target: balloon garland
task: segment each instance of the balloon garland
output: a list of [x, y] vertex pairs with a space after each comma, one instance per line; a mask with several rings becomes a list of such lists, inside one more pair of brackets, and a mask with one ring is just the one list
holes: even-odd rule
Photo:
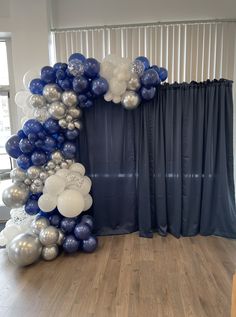
[[[2, 198], [6, 206], [12, 208], [11, 214], [12, 218], [7, 224], [0, 236], [0, 245], [7, 245], [9, 259], [16, 265], [25, 266], [34, 263], [41, 257], [45, 260], [52, 260], [56, 258], [61, 250], [71, 254], [80, 250], [87, 252], [93, 252], [97, 247], [97, 239], [93, 232], [94, 222], [92, 216], [82, 213], [89, 210], [92, 205], [92, 198], [90, 192], [92, 183], [89, 177], [85, 175], [85, 169], [83, 165], [75, 162], [76, 148], [76, 140], [82, 127], [81, 120], [82, 109], [92, 107], [96, 98], [103, 96], [106, 101], [121, 103], [124, 108], [129, 110], [137, 108], [142, 101], [151, 100], [156, 94], [157, 86], [166, 79], [168, 74], [166, 69], [155, 65], [151, 66], [147, 58], [143, 56], [138, 57], [131, 63], [129, 59], [111, 55], [107, 56], [100, 64], [95, 58], [85, 58], [81, 53], [75, 53], [70, 56], [68, 63], [57, 63], [52, 67], [48, 66], [42, 67], [39, 78], [35, 78], [35, 71], [28, 71], [22, 79], [27, 90], [17, 92], [15, 99], [16, 104], [23, 109], [25, 116], [22, 121], [24, 127], [6, 141], [6, 150], [9, 155], [16, 160], [17, 167], [11, 171], [12, 185], [4, 190]], [[24, 221], [20, 222], [14, 220], [14, 214], [19, 213], [19, 208], [24, 208], [20, 211], [23, 215]]]

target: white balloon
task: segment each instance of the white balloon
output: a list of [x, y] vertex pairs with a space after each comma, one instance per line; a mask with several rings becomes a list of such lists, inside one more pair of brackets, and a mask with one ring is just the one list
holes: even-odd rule
[[63, 169], [58, 170], [56, 173], [56, 175], [62, 177], [62, 178], [66, 178], [66, 176], [70, 173], [68, 169], [63, 168]]
[[29, 87], [30, 82], [34, 79], [37, 78], [39, 78], [39, 74], [40, 72], [36, 69], [29, 69], [31, 70], [27, 71], [23, 77], [23, 83], [25, 87], [25, 89], [28, 89]]
[[111, 92], [115, 95], [117, 96], [121, 96], [126, 90], [127, 87], [127, 83], [124, 81], [118, 81], [116, 78], [112, 78], [109, 83], [109, 87]]
[[6, 240], [6, 244], [9, 244], [13, 239], [15, 237], [22, 232], [21, 231], [21, 230], [19, 226], [14, 224], [10, 225], [9, 225], [3, 230], [3, 234]]
[[121, 102], [121, 96], [114, 96], [112, 101], [117, 104]]
[[27, 107], [28, 101], [31, 96], [31, 93], [29, 91], [21, 90], [17, 92], [15, 96], [15, 102], [17, 106], [23, 109], [26, 107]]
[[75, 190], [66, 190], [61, 194], [60, 194], [58, 198], [57, 205], [58, 210], [63, 216], [68, 217], [74, 217], [78, 215], [83, 211], [85, 204], [84, 199], [81, 193]]
[[91, 188], [91, 181], [87, 179], [84, 177], [81, 178], [83, 179], [68, 184], [67, 188], [70, 189], [76, 190], [80, 192], [83, 196], [85, 196], [90, 192]]
[[52, 194], [45, 193], [39, 198], [38, 203], [38, 205], [40, 209], [44, 212], [49, 212], [55, 209], [57, 204], [57, 197], [52, 195]]
[[84, 176], [84, 180], [85, 179], [89, 182], [90, 186], [92, 186], [92, 182], [90, 178], [88, 176]]
[[93, 198], [92, 200], [91, 194], [90, 196], [89, 194], [85, 196], [84, 199], [85, 203], [84, 210], [82, 211], [87, 211], [91, 207], [93, 203]]
[[65, 187], [65, 180], [64, 178], [57, 175], [52, 175], [46, 179], [45, 184], [46, 192], [53, 195], [58, 195], [64, 191]]
[[71, 165], [69, 169], [70, 171], [79, 172], [83, 177], [85, 174], [85, 167], [80, 163], [75, 163]]
[[7, 242], [7, 241], [2, 232], [0, 234], [0, 247], [2, 247], [6, 246]]
[[108, 102], [110, 102], [113, 98], [113, 94], [109, 91], [104, 95], [104, 100]]
[[113, 72], [115, 67], [114, 64], [109, 61], [106, 60], [102, 61], [102, 62], [100, 66], [100, 75], [106, 79], [108, 80], [112, 78], [113, 76]]

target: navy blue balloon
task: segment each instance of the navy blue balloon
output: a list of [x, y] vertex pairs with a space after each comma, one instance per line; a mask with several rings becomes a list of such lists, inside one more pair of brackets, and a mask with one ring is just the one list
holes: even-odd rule
[[154, 87], [148, 88], [150, 89], [143, 87], [142, 87], [140, 91], [141, 95], [141, 97], [145, 100], [150, 100], [154, 98], [156, 92], [156, 88]]
[[39, 198], [42, 194], [43, 193], [35, 193], [30, 195], [30, 199], [34, 200], [38, 200]]
[[33, 143], [38, 139], [38, 138], [37, 134], [33, 133], [29, 133], [28, 136], [29, 141]]
[[29, 89], [32, 94], [38, 94], [42, 95], [43, 93], [43, 89], [46, 84], [45, 82], [38, 78], [36, 78], [31, 81], [29, 85]]
[[145, 71], [141, 77], [141, 82], [144, 87], [149, 88], [153, 86], [156, 86], [160, 81], [158, 73], [153, 69], [149, 69]]
[[8, 155], [16, 159], [22, 154], [21, 149], [20, 151], [19, 145], [20, 139], [18, 135], [12, 135], [7, 141], [5, 145], [6, 153], [7, 151]]
[[85, 94], [82, 94], [78, 95], [79, 104], [80, 103], [85, 103], [88, 99], [86, 95]]
[[156, 87], [147, 88], [143, 87], [142, 87], [140, 91], [141, 95], [144, 100], [150, 100], [154, 98], [156, 91]]
[[72, 130], [66, 130], [65, 135], [68, 140], [72, 140], [76, 139], [79, 135], [79, 131], [78, 129], [74, 129]]
[[30, 157], [25, 154], [21, 154], [17, 159], [17, 161], [16, 161], [18, 166], [24, 170], [27, 170], [32, 164]]
[[70, 235], [66, 236], [63, 242], [62, 246], [64, 251], [68, 253], [74, 253], [78, 251], [80, 246], [80, 242], [73, 236], [75, 235]]
[[62, 80], [58, 80], [58, 84], [62, 89], [66, 91], [72, 89], [72, 81], [68, 78], [66, 78]]
[[17, 132], [17, 136], [21, 139], [26, 138], [26, 136], [22, 129]]
[[44, 151], [40, 150], [35, 150], [31, 156], [31, 160], [33, 164], [33, 165], [37, 166], [41, 166], [45, 164], [47, 161], [47, 157]]
[[45, 150], [50, 152], [55, 150], [56, 148], [56, 142], [54, 138], [50, 136], [47, 136], [44, 141], [44, 144], [43, 149], [45, 149]]
[[147, 70], [150, 66], [149, 60], [144, 56], [140, 56], [138, 57], [134, 60], [138, 60], [142, 62], [144, 66], [144, 69]]
[[24, 153], [31, 153], [35, 148], [34, 144], [30, 142], [31, 141], [27, 139], [29, 138], [23, 138], [25, 139], [21, 139], [19, 143], [19, 147], [23, 154]]
[[38, 201], [37, 200], [29, 199], [28, 200], [25, 205], [25, 212], [30, 215], [35, 215], [40, 212], [40, 209], [38, 205]]
[[81, 223], [83, 223], [87, 224], [90, 228], [92, 231], [94, 226], [93, 218], [89, 215], [84, 215], [83, 217], [82, 215]]
[[83, 240], [87, 240], [89, 237], [91, 233], [91, 229], [88, 224], [84, 223], [80, 223], [76, 225], [74, 230], [74, 234], [77, 239]]
[[70, 54], [69, 61], [70, 61], [74, 59], [77, 60], [81, 61], [82, 63], [86, 61], [86, 60], [85, 56], [80, 53], [75, 53], [71, 55]]
[[86, 92], [89, 86], [89, 82], [84, 76], [80, 76], [75, 78], [74, 78], [72, 83], [73, 85], [73, 90], [77, 93], [82, 93]]
[[97, 96], [101, 96], [105, 94], [108, 91], [109, 87], [108, 83], [106, 79], [102, 77], [99, 78], [92, 81], [91, 89], [93, 93]]
[[76, 147], [74, 143], [67, 141], [69, 142], [65, 142], [62, 148], [62, 152], [64, 156], [66, 159], [70, 159], [74, 158], [76, 151]]
[[52, 215], [49, 217], [50, 224], [55, 227], [59, 228], [61, 223], [62, 217], [60, 215], [56, 214]]
[[53, 134], [59, 132], [60, 128], [60, 127], [57, 120], [50, 118], [46, 120], [43, 125], [45, 129], [49, 134]]
[[42, 131], [37, 134], [37, 135], [39, 139], [44, 140], [45, 140], [46, 136], [46, 135], [45, 131]]
[[91, 235], [87, 240], [83, 240], [82, 243], [82, 250], [87, 253], [91, 253], [95, 251], [98, 245], [98, 241], [96, 237], [97, 236]]
[[26, 121], [23, 126], [23, 132], [27, 135], [29, 135], [31, 133], [36, 133], [36, 134], [42, 131], [43, 129], [43, 128], [42, 124], [38, 121], [34, 119], [30, 119]]
[[77, 219], [78, 218], [70, 218], [64, 217], [61, 221], [60, 227], [64, 233], [71, 233], [73, 232], [76, 225]]
[[35, 147], [39, 148], [43, 148], [44, 144], [43, 140], [39, 139], [40, 140], [36, 140], [34, 144], [35, 146]]
[[88, 58], [84, 63], [84, 73], [86, 77], [91, 78], [96, 78], [99, 73], [100, 69], [100, 64], [96, 59], [92, 58]]
[[51, 67], [50, 66], [46, 66], [41, 69], [41, 79], [48, 84], [50, 83], [54, 83], [56, 78], [55, 74], [55, 70]]
[[53, 67], [53, 68], [55, 71], [60, 70], [64, 70], [64, 72], [67, 68], [67, 64], [65, 63], [57, 62], [59, 63], [55, 63]]
[[66, 77], [66, 72], [62, 69], [58, 69], [56, 72], [56, 76], [57, 80], [64, 80]]
[[154, 69], [157, 73], [159, 77], [159, 72], [160, 68], [156, 65], [151, 66], [151, 69]]
[[166, 80], [168, 76], [168, 72], [167, 69], [166, 69], [162, 67], [160, 67], [159, 70], [159, 77], [162, 82]]
[[85, 102], [80, 104], [80, 107], [83, 108], [89, 108], [93, 106], [94, 104], [92, 100], [89, 99]]

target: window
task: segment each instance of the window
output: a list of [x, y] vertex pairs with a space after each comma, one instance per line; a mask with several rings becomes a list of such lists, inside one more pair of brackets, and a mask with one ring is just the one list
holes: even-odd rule
[[11, 160], [5, 150], [5, 144], [7, 140], [11, 135], [10, 118], [9, 104], [10, 88], [9, 76], [8, 63], [8, 55], [7, 53], [8, 49], [7, 40], [0, 40], [0, 97], [0, 172], [6, 171], [10, 170], [12, 165]]

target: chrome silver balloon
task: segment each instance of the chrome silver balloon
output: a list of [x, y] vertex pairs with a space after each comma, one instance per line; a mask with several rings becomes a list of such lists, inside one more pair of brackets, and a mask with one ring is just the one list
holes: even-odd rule
[[79, 130], [83, 129], [82, 128], [82, 123], [79, 121], [75, 121], [74, 124], [75, 128], [77, 128]]
[[132, 76], [128, 82], [127, 89], [130, 90], [134, 91], [138, 91], [141, 86], [140, 80], [138, 76], [139, 75], [132, 75]]
[[39, 121], [42, 122], [46, 121], [50, 116], [50, 115], [46, 107], [42, 107], [44, 108], [36, 109], [35, 109], [33, 113], [33, 117]]
[[73, 122], [69, 122], [67, 128], [70, 130], [74, 130], [75, 128], [75, 124]]
[[66, 116], [70, 115], [73, 119], [77, 119], [80, 118], [82, 113], [80, 109], [73, 107], [69, 109], [67, 113], [69, 114]]
[[39, 177], [37, 180], [36, 178], [33, 182], [33, 183], [36, 187], [40, 187], [43, 186], [43, 182]]
[[46, 100], [44, 96], [40, 95], [38, 95], [34, 94], [30, 96], [29, 101], [28, 101], [30, 106], [32, 106], [34, 108], [42, 108], [46, 106]]
[[53, 260], [58, 256], [59, 252], [58, 246], [56, 244], [52, 244], [54, 245], [45, 246], [42, 248], [42, 252], [41, 255], [44, 260], [49, 261]]
[[44, 229], [50, 225], [50, 223], [48, 219], [44, 217], [40, 216], [39, 216], [35, 218], [32, 222], [30, 226], [33, 233], [38, 234], [39, 234], [42, 229]]
[[33, 182], [30, 186], [30, 191], [33, 193], [41, 193], [43, 190], [43, 184], [42, 184], [39, 186], [38, 186], [34, 183]]
[[27, 172], [27, 176], [32, 180], [38, 178], [41, 171], [41, 168], [40, 168], [36, 166], [32, 166], [28, 168]]
[[32, 182], [32, 180], [27, 177], [24, 181], [24, 184], [28, 186], [30, 186]]
[[65, 119], [60, 119], [58, 122], [58, 123], [60, 126], [61, 127], [64, 129], [67, 128], [67, 123]]
[[67, 162], [69, 166], [73, 164], [75, 162], [71, 159], [67, 159], [66, 162]]
[[54, 168], [55, 172], [61, 169], [60, 165], [56, 165], [55, 170]]
[[51, 171], [52, 170], [55, 168], [55, 163], [53, 161], [49, 161], [47, 164], [47, 165]]
[[49, 226], [46, 228], [41, 230], [39, 236], [40, 241], [44, 246], [53, 245], [51, 244], [56, 244], [59, 237], [59, 232], [57, 228], [53, 226]]
[[68, 123], [72, 121], [73, 119], [74, 118], [70, 115], [67, 115], [65, 118], [66, 122]]
[[55, 171], [53, 170], [49, 170], [48, 173], [49, 176], [51, 176], [55, 174]]
[[59, 235], [57, 242], [57, 245], [61, 246], [63, 243], [65, 236], [65, 234], [61, 231], [63, 230], [58, 229]]
[[48, 173], [46, 171], [42, 171], [41, 173], [40, 171], [39, 178], [43, 181], [45, 181], [48, 177]]
[[64, 118], [66, 113], [66, 109], [64, 104], [63, 103], [59, 101], [56, 101], [52, 103], [51, 104], [48, 109], [48, 111], [52, 117], [59, 120], [60, 119]]
[[26, 266], [32, 264], [38, 260], [41, 254], [42, 248], [42, 246], [40, 242], [38, 237], [34, 234], [28, 233], [25, 233], [18, 235], [12, 240], [8, 246], [7, 250], [9, 259], [13, 264], [20, 266]]
[[62, 162], [63, 158], [63, 156], [61, 152], [59, 151], [55, 151], [55, 152], [51, 154], [51, 157], [52, 161], [56, 163], [57, 164]]
[[67, 169], [68, 167], [68, 166], [67, 162], [62, 162], [60, 165], [62, 169]]
[[76, 93], [73, 91], [66, 91], [62, 93], [62, 101], [66, 106], [71, 107], [76, 106], [78, 103], [78, 99]]
[[61, 98], [61, 90], [59, 86], [55, 84], [46, 84], [43, 90], [43, 95], [49, 103], [55, 102], [60, 100]]
[[11, 178], [13, 182], [22, 182], [26, 179], [26, 175], [25, 171], [18, 167], [14, 168], [10, 173], [10, 178]]
[[2, 194], [2, 200], [5, 205], [10, 208], [16, 208], [20, 207], [24, 205], [28, 199], [29, 195], [29, 187], [22, 183], [14, 183], [9, 187], [4, 190]]
[[126, 91], [123, 95], [121, 101], [121, 102], [125, 109], [130, 110], [137, 108], [140, 103], [140, 98], [138, 94], [136, 92], [132, 91]]

